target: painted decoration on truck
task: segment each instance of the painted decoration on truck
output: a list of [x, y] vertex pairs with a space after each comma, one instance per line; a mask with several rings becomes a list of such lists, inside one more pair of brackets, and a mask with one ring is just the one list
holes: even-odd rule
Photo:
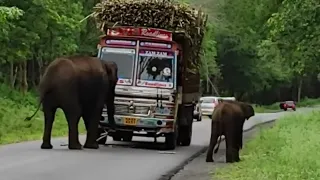
[[140, 46], [143, 47], [147, 47], [158, 48], [171, 49], [172, 47], [172, 45], [167, 43], [163, 43], [147, 42], [142, 42], [144, 41], [140, 42]]
[[143, 36], [153, 38], [155, 38], [168, 41], [172, 41], [172, 32], [166, 30], [154, 28], [136, 27], [115, 27], [107, 30], [107, 35], [110, 36], [121, 36], [125, 37], [134, 36]]
[[169, 31], [164, 30], [160, 29], [152, 28], [139, 28], [139, 34], [142, 36], [146, 36], [155, 38], [164, 39], [162, 40], [172, 41], [172, 33]]
[[149, 87], [158, 88], [163, 88], [170, 89], [174, 88], [174, 75], [175, 63], [174, 54], [173, 52], [165, 51], [156, 51], [144, 50], [140, 50], [139, 53], [138, 65], [137, 76], [137, 86]]
[[136, 44], [136, 41], [122, 40], [106, 40], [106, 44], [109, 45], [115, 45], [130, 46], [136, 46], [137, 42]]

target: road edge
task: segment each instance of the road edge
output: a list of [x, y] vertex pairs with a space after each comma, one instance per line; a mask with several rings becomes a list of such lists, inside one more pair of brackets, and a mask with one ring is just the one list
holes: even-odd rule
[[[175, 175], [181, 170], [188, 164], [196, 158], [200, 156], [202, 154], [206, 152], [208, 148], [208, 146], [203, 147], [203, 148], [196, 152], [191, 156], [177, 166], [173, 169], [164, 175], [163, 175], [157, 180], [171, 180], [174, 176]], [[265, 121], [253, 123], [253, 125], [248, 128], [244, 129], [243, 132], [246, 132], [251, 130], [260, 125], [261, 125], [273, 122], [278, 119], [270, 119]], [[225, 141], [224, 140], [224, 136], [221, 137], [221, 142]]]

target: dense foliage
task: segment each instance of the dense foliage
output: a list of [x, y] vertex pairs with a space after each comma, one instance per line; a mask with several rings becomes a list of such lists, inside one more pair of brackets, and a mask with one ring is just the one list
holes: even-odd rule
[[217, 68], [216, 73], [220, 69], [221, 75], [214, 73], [210, 74], [211, 78], [217, 78], [219, 76], [218, 80], [214, 81], [219, 88], [220, 92], [229, 95], [235, 94], [239, 98], [246, 100], [254, 101], [258, 103], [270, 103], [276, 101], [287, 99], [291, 99], [298, 100], [302, 97], [318, 97], [319, 82], [317, 77], [319, 72], [319, 50], [320, 40], [319, 36], [320, 20], [320, 1], [314, 0], [259, 0], [255, 1], [247, 0], [200, 0], [192, 2], [209, 8], [208, 11], [212, 15], [211, 21], [214, 26], [215, 41], [217, 54], [216, 58], [203, 59], [209, 63], [215, 64]]
[[[238, 98], [259, 103], [269, 103], [290, 98], [297, 100], [301, 97], [318, 97], [319, 93], [316, 89], [320, 87], [317, 77], [319, 72], [320, 40], [320, 5], [318, 0], [259, 0], [255, 1], [247, 0], [199, 0], [190, 2], [198, 6], [203, 6], [210, 15], [210, 20], [203, 44], [202, 65], [201, 70], [204, 90], [208, 89], [210, 94], [217, 90], [220, 94], [229, 95], [234, 95]], [[96, 55], [96, 46], [99, 34], [94, 22], [90, 19], [81, 22], [81, 20], [92, 12], [92, 8], [99, 0], [64, 1], [60, 0], [53, 1], [45, 0], [1, 0], [0, 5], [0, 45], [1, 49], [0, 56], [0, 82], [25, 92], [36, 86], [46, 65], [56, 57], [62, 55], [79, 53], [92, 55]], [[216, 89], [207, 87], [215, 85]]]

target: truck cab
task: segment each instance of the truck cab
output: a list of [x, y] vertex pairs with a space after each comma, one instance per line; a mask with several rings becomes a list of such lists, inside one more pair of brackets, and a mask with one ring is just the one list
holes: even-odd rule
[[[131, 141], [133, 136], [138, 136], [153, 137], [156, 142], [156, 137], [165, 136], [165, 149], [174, 149], [179, 141], [178, 126], [177, 122], [179, 105], [181, 105], [181, 89], [179, 92], [178, 82], [180, 77], [178, 72], [179, 60], [181, 57], [181, 49], [180, 45], [172, 40], [172, 32], [160, 29], [138, 27], [115, 27], [117, 28], [108, 29], [106, 35], [100, 38], [100, 42], [98, 46], [98, 57], [103, 61], [112, 61], [116, 63], [118, 67], [118, 80], [115, 91], [115, 113], [114, 117], [116, 125], [116, 131], [108, 134], [116, 141]], [[99, 129], [102, 130], [108, 131], [108, 124], [107, 109], [104, 107]], [[106, 140], [106, 136], [98, 141], [100, 144], [104, 144]]]

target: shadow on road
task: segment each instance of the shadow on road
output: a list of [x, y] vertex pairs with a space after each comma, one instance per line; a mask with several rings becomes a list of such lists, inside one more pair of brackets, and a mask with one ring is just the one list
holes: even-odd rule
[[[127, 148], [141, 149], [152, 150], [165, 150], [164, 146], [165, 146], [163, 139], [165, 138], [161, 137], [157, 138], [157, 142], [155, 142], [154, 143], [153, 138], [144, 138], [144, 141], [138, 140], [140, 141], [136, 141], [134, 140], [130, 142], [116, 141], [110, 142], [111, 136], [108, 136], [108, 138], [107, 143], [103, 146], [109, 146]], [[194, 120], [194, 123], [201, 123], [201, 121], [198, 121]]]
[[115, 147], [130, 148], [140, 149], [157, 150], [164, 150], [164, 143], [160, 142], [154, 143], [156, 142], [139, 141], [134, 141], [130, 142], [118, 142], [108, 143], [105, 145], [103, 146], [111, 146]]

